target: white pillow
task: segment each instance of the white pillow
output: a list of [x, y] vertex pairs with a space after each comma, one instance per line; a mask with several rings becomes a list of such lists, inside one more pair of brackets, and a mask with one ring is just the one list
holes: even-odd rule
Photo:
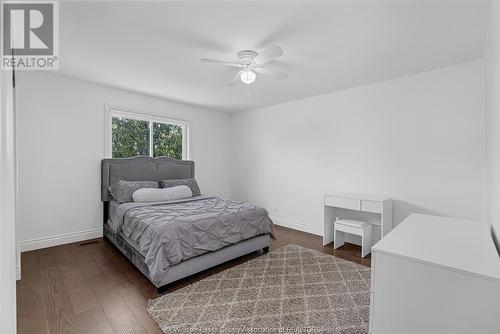
[[134, 202], [160, 202], [188, 198], [192, 197], [192, 191], [188, 186], [183, 185], [167, 188], [145, 188], [139, 189], [134, 192], [132, 196]]

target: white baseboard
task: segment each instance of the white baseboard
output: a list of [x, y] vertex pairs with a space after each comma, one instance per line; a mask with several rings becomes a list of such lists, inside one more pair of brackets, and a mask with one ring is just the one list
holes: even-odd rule
[[323, 236], [323, 233], [322, 228], [316, 226], [305, 224], [299, 222], [284, 218], [275, 216], [270, 216], [270, 217], [274, 224], [305, 232], [310, 233], [316, 235]]
[[20, 267], [16, 267], [16, 279], [17, 281], [21, 279], [21, 269]]
[[61, 245], [91, 239], [102, 237], [104, 229], [100, 228], [88, 230], [75, 232], [45, 237], [22, 241], [20, 243], [20, 248], [21, 252], [24, 252], [39, 249]]

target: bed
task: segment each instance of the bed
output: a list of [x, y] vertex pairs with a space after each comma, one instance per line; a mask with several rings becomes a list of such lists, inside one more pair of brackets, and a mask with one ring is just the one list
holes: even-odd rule
[[265, 210], [248, 204], [202, 195], [190, 198], [168, 202], [138, 203], [116, 203], [109, 191], [109, 186], [120, 180], [129, 181], [156, 181], [194, 178], [195, 165], [193, 161], [177, 160], [163, 157], [157, 158], [140, 156], [126, 159], [103, 159], [101, 163], [101, 199], [103, 203], [103, 235], [112, 243], [143, 273], [160, 292], [164, 292], [171, 283], [244, 255], [257, 251], [268, 253], [272, 224]]

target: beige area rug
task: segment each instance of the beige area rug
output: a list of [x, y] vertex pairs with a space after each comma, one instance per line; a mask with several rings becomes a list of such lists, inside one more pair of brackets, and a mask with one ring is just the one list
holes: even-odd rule
[[370, 269], [336, 257], [295, 245], [288, 245], [272, 251], [265, 255], [229, 269], [176, 291], [149, 301], [148, 312], [158, 324], [164, 333], [329, 333], [341, 334], [368, 333]]

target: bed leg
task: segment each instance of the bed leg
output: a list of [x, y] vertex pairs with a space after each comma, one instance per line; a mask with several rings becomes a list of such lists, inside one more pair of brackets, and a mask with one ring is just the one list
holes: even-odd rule
[[168, 284], [166, 285], [164, 285], [157, 288], [157, 292], [158, 294], [162, 294], [166, 292], [168, 290], [169, 286]]
[[267, 254], [269, 251], [269, 246], [265, 247], [262, 249], [263, 253], [263, 254]]

